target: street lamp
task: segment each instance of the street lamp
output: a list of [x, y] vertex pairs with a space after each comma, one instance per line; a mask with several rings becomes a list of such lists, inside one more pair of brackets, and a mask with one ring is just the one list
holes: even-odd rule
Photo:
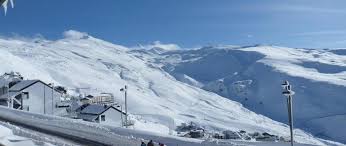
[[287, 80], [282, 84], [282, 88], [283, 88], [282, 94], [287, 97], [288, 116], [290, 129], [291, 142], [291, 146], [293, 146], [293, 110], [292, 101], [292, 97], [295, 93], [296, 92], [292, 91], [291, 86]]
[[127, 129], [128, 125], [128, 114], [127, 110], [128, 112], [127, 101], [127, 85], [125, 85], [124, 88], [119, 89], [121, 90], [119, 91], [124, 92], [125, 102], [125, 126]]

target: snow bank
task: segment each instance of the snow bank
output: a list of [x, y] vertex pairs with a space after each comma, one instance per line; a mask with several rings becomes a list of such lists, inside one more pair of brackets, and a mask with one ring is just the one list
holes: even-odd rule
[[36, 146], [31, 139], [21, 137], [13, 135], [12, 130], [9, 129], [1, 125], [0, 126], [0, 145], [9, 146]]

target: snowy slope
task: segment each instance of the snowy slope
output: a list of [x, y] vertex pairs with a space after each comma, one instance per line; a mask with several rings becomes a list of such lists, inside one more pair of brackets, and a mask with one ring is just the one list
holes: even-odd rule
[[[125, 85], [129, 85], [129, 109], [132, 114], [154, 117], [163, 124], [168, 121], [163, 119], [172, 119], [176, 125], [185, 122], [193, 121], [202, 125], [208, 129], [219, 130], [245, 130], [249, 132], [266, 132], [277, 135], [289, 137], [288, 126], [248, 110], [238, 103], [222, 97], [216, 94], [204, 90], [178, 81], [171, 75], [161, 68], [161, 64], [153, 62], [149, 59], [140, 56], [146, 53], [134, 53], [128, 48], [103, 41], [92, 37], [84, 33], [73, 31], [67, 31], [64, 39], [54, 41], [38, 39], [29, 40], [7, 39], [0, 39], [0, 61], [2, 65], [0, 68], [0, 73], [15, 71], [19, 72], [25, 77], [32, 79], [40, 79], [48, 83], [53, 82], [57, 85], [63, 85], [70, 88], [81, 87], [88, 87], [92, 88], [94, 92], [112, 92], [117, 98], [117, 100], [123, 102], [122, 93], [118, 90]], [[296, 138], [297, 142], [323, 145], [323, 142], [300, 130], [295, 130], [296, 134]], [[145, 128], [145, 126], [137, 126], [137, 128]], [[154, 128], [150, 130], [157, 132]]]
[[[327, 49], [323, 50], [307, 49], [299, 49], [271, 46], [257, 46], [237, 47], [217, 46], [191, 50], [180, 50], [167, 52], [159, 55], [149, 53], [141, 57], [161, 65], [168, 72], [173, 76], [183, 74], [202, 84], [204, 89], [239, 102], [247, 108], [267, 116], [281, 122], [287, 122], [287, 115], [285, 102], [285, 98], [281, 95], [281, 83], [285, 80], [289, 80], [293, 85], [293, 89], [296, 93], [293, 100], [294, 104], [295, 126], [302, 128], [312, 133], [316, 136], [346, 143], [345, 125], [346, 121], [346, 97], [346, 53], [345, 49]], [[183, 79], [175, 78], [188, 84], [193, 85]], [[138, 50], [131, 53], [137, 54]]]

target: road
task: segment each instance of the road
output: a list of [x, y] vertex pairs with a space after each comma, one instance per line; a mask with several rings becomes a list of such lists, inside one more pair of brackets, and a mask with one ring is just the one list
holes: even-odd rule
[[23, 128], [53, 136], [73, 142], [78, 145], [95, 146], [103, 146], [107, 145], [120, 146], [137, 146], [140, 141], [136, 139], [123, 136], [111, 132], [106, 128], [98, 124], [80, 121], [76, 121], [71, 119], [60, 117], [45, 115], [36, 114], [22, 111], [9, 109], [5, 107], [0, 107], [0, 120], [3, 121], [8, 122], [19, 127], [23, 127]]
[[[0, 120], [8, 122], [22, 128], [41, 133], [41, 134], [58, 139], [61, 141], [71, 143], [71, 145], [102, 146], [108, 145], [117, 146], [138, 146], [141, 140], [152, 140], [156, 142], [162, 142], [170, 146], [215, 146], [217, 145], [222, 146], [247, 145], [287, 145], [290, 143], [264, 142], [256, 142], [234, 141], [230, 141], [217, 143], [196, 139], [185, 138], [158, 134], [145, 131], [133, 130], [129, 129], [112, 127], [89, 122], [54, 116], [37, 114], [16, 110], [9, 109], [5, 107], [0, 107]], [[305, 144], [296, 144], [300, 146]]]

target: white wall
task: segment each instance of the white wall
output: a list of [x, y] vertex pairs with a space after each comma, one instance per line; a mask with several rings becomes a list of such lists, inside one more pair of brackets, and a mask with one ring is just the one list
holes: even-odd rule
[[[116, 127], [120, 127], [122, 126], [121, 113], [118, 111], [112, 108], [111, 108], [99, 116], [100, 124], [102, 124]], [[101, 115], [105, 115], [106, 119], [105, 121], [101, 121]], [[123, 115], [123, 119], [125, 119], [125, 115]]]
[[26, 97], [23, 97], [23, 100], [24, 110], [26, 110], [25, 107], [29, 106], [29, 112], [39, 113], [42, 114], [46, 113], [47, 114], [53, 114], [53, 110], [55, 114], [56, 110], [57, 112], [56, 105], [55, 107], [56, 102], [60, 100], [61, 94], [55, 91], [54, 91], [52, 96], [52, 88], [50, 88], [44, 84], [40, 82], [37, 82], [37, 83], [23, 90], [23, 92], [28, 92], [29, 94], [29, 99], [26, 99]]

